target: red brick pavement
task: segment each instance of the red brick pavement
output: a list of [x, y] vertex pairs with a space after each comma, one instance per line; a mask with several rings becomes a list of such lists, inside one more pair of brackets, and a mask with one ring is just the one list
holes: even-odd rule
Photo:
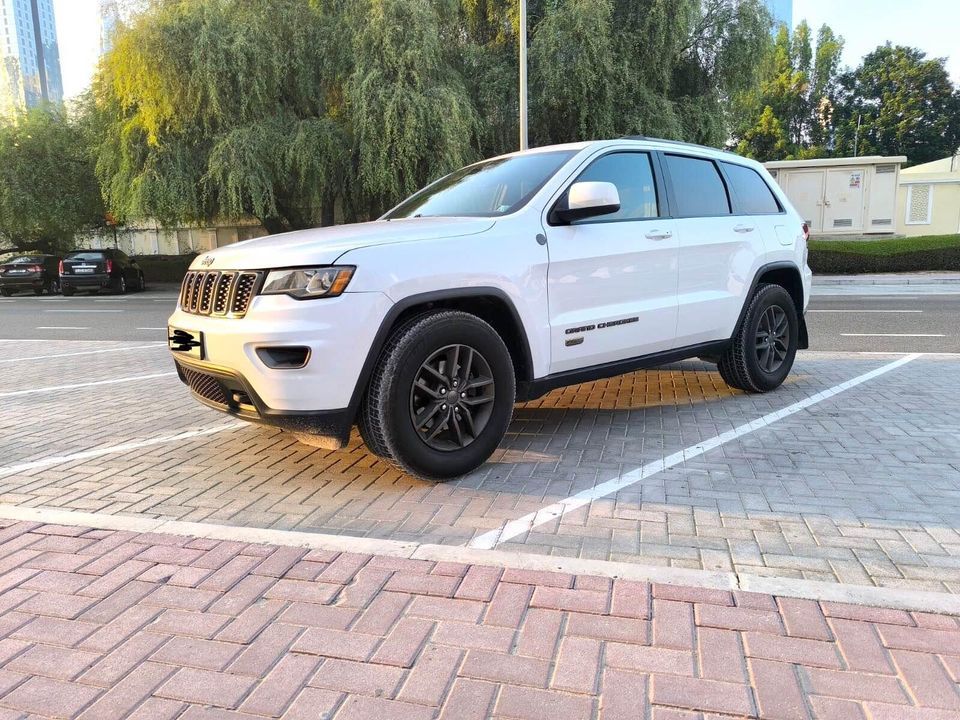
[[682, 720], [757, 717], [771, 719], [957, 720], [960, 714], [960, 621], [951, 617], [705, 589], [387, 557], [28, 523], [11, 523], [0, 530], [0, 717], [179, 718], [194, 720], [273, 717], [399, 720], [480, 718]]

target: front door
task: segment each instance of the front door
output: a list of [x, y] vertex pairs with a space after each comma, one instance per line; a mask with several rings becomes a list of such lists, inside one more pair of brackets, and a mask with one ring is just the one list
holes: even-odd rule
[[550, 261], [548, 281], [551, 334], [551, 374], [646, 355], [673, 347], [677, 324], [678, 242], [674, 220], [660, 218], [661, 209], [651, 156], [647, 152], [613, 152], [594, 160], [576, 180], [610, 182], [617, 187], [622, 205], [618, 212], [561, 226], [547, 226]]

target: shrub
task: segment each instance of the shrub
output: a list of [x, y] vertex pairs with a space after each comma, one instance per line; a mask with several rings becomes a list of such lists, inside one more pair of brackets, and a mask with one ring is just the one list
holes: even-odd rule
[[866, 240], [834, 241], [814, 240], [809, 243], [810, 250], [808, 263], [816, 274], [841, 274], [888, 273], [930, 271], [960, 271], [960, 235], [949, 235], [881, 240]]

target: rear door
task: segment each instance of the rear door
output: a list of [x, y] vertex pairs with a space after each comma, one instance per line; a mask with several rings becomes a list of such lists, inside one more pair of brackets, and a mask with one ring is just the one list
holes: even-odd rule
[[722, 162], [720, 165], [730, 189], [734, 207], [734, 214], [743, 219], [753, 221], [767, 248], [772, 249], [780, 245], [793, 245], [797, 235], [795, 227], [792, 231], [786, 224], [787, 215], [783, 207], [760, 172], [749, 166], [736, 163]]
[[551, 373], [556, 373], [631, 358], [672, 348], [675, 337], [677, 313], [677, 239], [673, 222], [664, 210], [662, 185], [659, 181], [654, 157], [650, 152], [626, 151], [609, 152], [593, 160], [575, 181], [598, 181], [614, 183], [620, 196], [621, 208], [617, 213], [578, 221], [569, 225], [547, 226], [550, 261], [548, 280], [551, 333]]
[[757, 223], [751, 217], [735, 217], [729, 188], [717, 162], [710, 158], [664, 152], [663, 158], [671, 190], [671, 206], [677, 219], [679, 239], [679, 274], [677, 346], [684, 347], [722, 339], [731, 336], [743, 303], [743, 299], [752, 280], [753, 263], [756, 256], [755, 243], [760, 241]]

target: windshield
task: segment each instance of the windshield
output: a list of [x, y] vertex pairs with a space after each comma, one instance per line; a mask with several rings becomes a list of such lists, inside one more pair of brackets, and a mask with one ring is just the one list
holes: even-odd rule
[[502, 216], [523, 207], [554, 173], [574, 155], [574, 151], [552, 151], [496, 159], [464, 168], [438, 181], [417, 193], [386, 215], [384, 220], [417, 217], [481, 217]]

